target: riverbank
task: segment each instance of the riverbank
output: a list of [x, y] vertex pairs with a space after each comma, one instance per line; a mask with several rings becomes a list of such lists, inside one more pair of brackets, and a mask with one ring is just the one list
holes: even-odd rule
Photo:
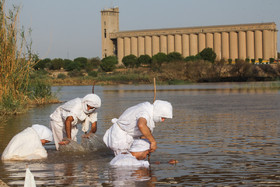
[[280, 80], [280, 64], [253, 64], [245, 63], [233, 64], [211, 63], [203, 61], [198, 62], [192, 62], [186, 63], [178, 62], [163, 64], [159, 71], [152, 71], [149, 67], [129, 68], [121, 68], [117, 69], [112, 72], [102, 72], [98, 70], [94, 70], [96, 73], [94, 77], [85, 72], [81, 72], [78, 76], [69, 76], [69, 72], [64, 70], [48, 71], [48, 77], [52, 86], [86, 85], [90, 85], [94, 84], [99, 85], [136, 84], [153, 84], [153, 79], [156, 78], [157, 84], [172, 85], [177, 85], [193, 83], [208, 82], [241, 82], [264, 81], [276, 81]]

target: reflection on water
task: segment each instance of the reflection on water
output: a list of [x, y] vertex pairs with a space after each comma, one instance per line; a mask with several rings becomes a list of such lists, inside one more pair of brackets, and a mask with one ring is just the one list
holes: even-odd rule
[[[69, 154], [56, 152], [53, 145], [46, 146], [50, 157], [45, 160], [29, 162], [10, 162], [0, 163], [0, 179], [12, 186], [22, 185], [24, 180], [26, 163], [34, 175], [38, 186], [99, 186], [103, 185], [114, 186], [159, 186], [163, 185], [196, 186], [280, 186], [280, 180], [280, 102], [280, 95], [279, 82], [267, 83], [234, 83], [200, 84], [173, 86], [157, 86], [157, 98], [170, 101], [174, 108], [174, 119], [158, 124], [153, 134], [158, 142], [158, 150], [151, 155], [151, 167], [130, 169], [113, 168], [108, 164], [114, 155], [102, 152]], [[153, 100], [153, 85], [147, 85], [131, 86], [123, 85], [117, 86], [96, 86], [95, 90], [102, 100], [102, 107], [99, 111], [98, 118], [98, 128], [97, 135], [101, 137], [111, 125], [111, 119], [118, 116], [128, 107], [140, 102]], [[48, 117], [59, 104], [54, 104], [31, 109], [29, 113], [13, 117], [0, 126], [0, 152], [1, 154], [11, 138], [18, 132], [35, 123], [48, 125]], [[60, 99], [64, 101], [83, 96], [91, 91], [91, 86], [70, 87], [61, 87]], [[175, 165], [167, 164], [170, 159], [175, 159], [180, 162]]]

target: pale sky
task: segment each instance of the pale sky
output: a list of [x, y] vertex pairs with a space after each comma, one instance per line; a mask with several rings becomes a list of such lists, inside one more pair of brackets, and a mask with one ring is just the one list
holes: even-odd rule
[[[101, 15], [100, 11], [105, 8], [110, 8], [114, 6], [118, 6], [120, 10], [119, 18], [120, 26], [120, 31], [130, 30], [153, 29], [220, 25], [255, 23], [275, 22], [279, 31], [280, 25], [280, 0], [137, 0], [41, 0], [6, 0], [7, 5], [13, 4], [21, 6], [20, 20], [20, 24], [27, 28], [32, 28], [33, 52], [37, 53], [40, 58], [66, 58], [73, 59], [79, 57], [84, 57], [88, 58], [97, 57], [101, 57]], [[278, 31], [278, 51], [280, 51], [280, 36]]]

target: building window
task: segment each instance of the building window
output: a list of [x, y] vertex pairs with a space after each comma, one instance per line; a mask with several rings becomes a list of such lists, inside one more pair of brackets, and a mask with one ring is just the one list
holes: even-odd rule
[[105, 39], [107, 35], [106, 30], [105, 28], [104, 30], [104, 37]]

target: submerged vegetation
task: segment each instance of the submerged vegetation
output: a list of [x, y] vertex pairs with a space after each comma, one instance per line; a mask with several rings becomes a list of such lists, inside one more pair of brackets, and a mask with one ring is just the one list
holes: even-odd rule
[[27, 42], [27, 37], [25, 32], [19, 29], [19, 7], [14, 7], [7, 14], [5, 10], [5, 4], [4, 0], [0, 0], [0, 77], [0, 115], [9, 114], [13, 114], [23, 112], [29, 104], [34, 104], [43, 103], [53, 98], [51, 91], [50, 83], [36, 76], [31, 77], [34, 73], [32, 66], [36, 63], [31, 48], [32, 41]]

